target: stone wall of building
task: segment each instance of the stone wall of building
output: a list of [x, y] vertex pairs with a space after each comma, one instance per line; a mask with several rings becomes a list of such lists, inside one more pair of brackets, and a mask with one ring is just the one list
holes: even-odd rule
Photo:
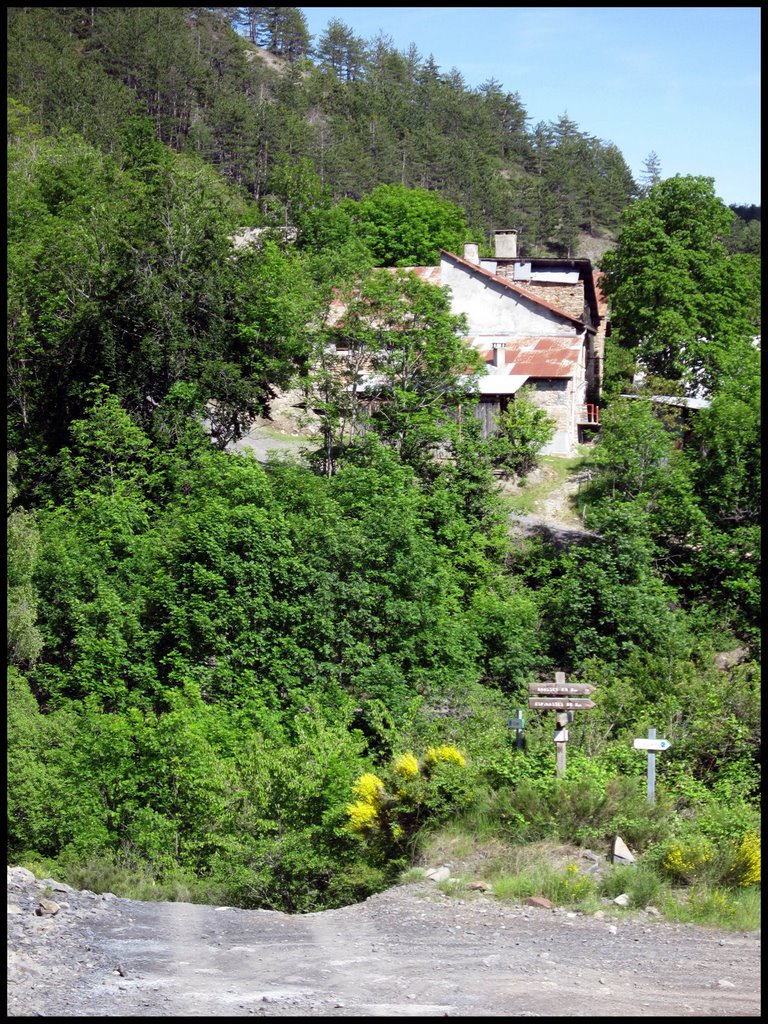
[[[584, 286], [583, 281], [568, 284], [562, 283], [527, 280], [514, 282], [517, 286], [553, 305], [572, 316], [580, 318], [589, 316], [589, 312], [586, 308]], [[513, 266], [499, 268], [498, 274], [512, 281], [514, 270]]]
[[573, 388], [571, 379], [539, 379], [534, 382], [535, 390], [532, 396], [533, 401], [555, 421], [555, 434], [550, 443], [543, 450], [542, 454], [572, 455], [578, 440], [578, 432], [575, 416], [575, 406]]

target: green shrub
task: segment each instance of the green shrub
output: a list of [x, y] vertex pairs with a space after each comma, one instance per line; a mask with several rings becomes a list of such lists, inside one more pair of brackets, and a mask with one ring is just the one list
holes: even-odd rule
[[467, 824], [475, 824], [481, 819], [485, 830], [517, 842], [531, 842], [551, 838], [580, 845], [600, 845], [609, 843], [614, 835], [619, 834], [636, 849], [643, 850], [669, 830], [670, 801], [662, 798], [652, 807], [648, 805], [644, 786], [639, 779], [619, 778], [604, 783], [598, 778], [550, 779], [524, 779], [514, 787], [503, 786], [479, 798], [479, 804], [466, 819]]
[[631, 899], [630, 907], [642, 909], [649, 905], [657, 905], [663, 893], [663, 883], [652, 866], [639, 864], [634, 866], [628, 865], [613, 865], [610, 870], [602, 879], [600, 885], [601, 894], [614, 900], [618, 895], [626, 893]]
[[531, 397], [534, 389], [524, 386], [518, 392], [506, 411], [497, 416], [497, 432], [489, 440], [493, 464], [505, 474], [524, 476], [537, 466], [541, 450], [550, 442], [556, 431], [556, 421], [534, 403]]

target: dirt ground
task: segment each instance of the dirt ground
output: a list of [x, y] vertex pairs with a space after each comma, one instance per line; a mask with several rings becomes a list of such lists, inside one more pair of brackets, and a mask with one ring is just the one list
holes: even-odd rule
[[355, 906], [304, 915], [185, 904], [141, 902], [74, 890], [9, 868], [8, 895], [8, 1016], [295, 1016], [471, 1017], [476, 1016], [619, 1017], [623, 1016], [702, 1017], [760, 1016], [760, 935], [724, 932], [660, 922], [643, 913], [599, 919], [570, 912], [502, 904], [484, 894], [460, 899], [446, 896], [429, 880], [398, 886]]

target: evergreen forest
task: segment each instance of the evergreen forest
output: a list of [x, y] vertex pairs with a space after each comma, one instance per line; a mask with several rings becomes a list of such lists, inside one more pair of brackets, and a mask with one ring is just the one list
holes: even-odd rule
[[[724, 206], [708, 177], [663, 178], [652, 153], [644, 182], [635, 182], [619, 150], [562, 116], [532, 127], [521, 98], [493, 80], [475, 88], [414, 48], [399, 53], [385, 35], [365, 41], [336, 19], [313, 41], [300, 8], [25, 8], [7, 9], [8, 337], [7, 349], [8, 859], [97, 891], [302, 912], [347, 905], [396, 882], [434, 836], [455, 829], [515, 846], [550, 840], [598, 849], [620, 832], [659, 886], [685, 887], [690, 907], [738, 922], [740, 902], [757, 895], [760, 878], [760, 208]], [[513, 226], [523, 254], [579, 258], [595, 243], [611, 317], [599, 438], [581, 449], [583, 538], [570, 545], [512, 535], [502, 482], [534, 473], [551, 426], [524, 393], [488, 438], [473, 415], [479, 366], [445, 292], [398, 268], [426, 264]], [[261, 461], [235, 445], [284, 389], [295, 389], [322, 426], [299, 457]], [[593, 688], [594, 707], [571, 722], [566, 776], [555, 778], [551, 713], [527, 711], [528, 689], [559, 671]], [[659, 759], [656, 803], [646, 800], [646, 757], [632, 745], [652, 727], [672, 745]], [[683, 427], [652, 396], [706, 398]], [[374, 403], [356, 389], [363, 365], [374, 365], [381, 385]], [[507, 724], [518, 707], [527, 709], [523, 744]], [[343, 325], [332, 317], [339, 296], [347, 303]]]

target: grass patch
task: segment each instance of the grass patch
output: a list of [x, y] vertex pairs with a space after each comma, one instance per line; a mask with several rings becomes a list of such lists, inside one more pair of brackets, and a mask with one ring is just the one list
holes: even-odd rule
[[504, 487], [503, 495], [511, 513], [521, 515], [541, 514], [544, 509], [544, 504], [551, 495], [564, 487], [571, 477], [587, 466], [590, 456], [590, 450], [585, 446], [580, 446], [579, 455], [569, 458], [557, 456], [545, 456], [541, 458], [537, 469], [526, 477], [510, 482]]
[[[488, 883], [491, 895], [500, 901], [520, 904], [530, 897], [539, 896], [550, 900], [555, 906], [588, 914], [601, 910], [616, 916], [654, 906], [668, 922], [687, 923], [733, 931], [752, 931], [760, 929], [760, 885], [745, 887], [712, 884], [703, 879], [690, 886], [674, 886], [652, 858], [634, 865], [613, 865], [606, 862], [598, 876], [587, 872], [580, 847], [549, 839], [515, 844], [496, 838], [486, 838], [454, 828], [423, 837], [420, 864], [450, 865], [452, 879], [437, 886], [445, 895], [462, 897], [468, 893], [470, 881], [476, 880]], [[630, 901], [626, 911], [611, 903], [619, 894], [628, 894]], [[403, 882], [423, 879], [423, 868], [402, 875]]]
[[664, 900], [667, 889], [663, 881], [651, 867], [641, 864], [634, 866], [613, 865], [600, 884], [601, 894], [614, 900], [620, 893], [630, 896], [630, 907], [634, 909], [643, 909], [649, 905], [659, 908], [659, 904]]
[[539, 896], [550, 900], [555, 906], [588, 912], [598, 908], [600, 902], [595, 881], [590, 877], [580, 873], [575, 863], [567, 864], [565, 868], [554, 867], [538, 861], [519, 874], [501, 874], [491, 880], [493, 893], [500, 900], [510, 902], [521, 902], [530, 897]]
[[737, 889], [703, 886], [680, 890], [672, 890], [662, 904], [661, 910], [668, 921], [742, 932], [757, 931], [761, 926], [761, 900], [759, 888]]
[[66, 883], [78, 891], [85, 890], [100, 894], [109, 892], [119, 897], [144, 901], [191, 902], [215, 902], [197, 879], [180, 869], [173, 875], [162, 879], [156, 878], [149, 869], [124, 862], [118, 857], [94, 854], [80, 862], [67, 857], [57, 861], [40, 858], [23, 859], [20, 865], [33, 872], [37, 878], [49, 878]]

